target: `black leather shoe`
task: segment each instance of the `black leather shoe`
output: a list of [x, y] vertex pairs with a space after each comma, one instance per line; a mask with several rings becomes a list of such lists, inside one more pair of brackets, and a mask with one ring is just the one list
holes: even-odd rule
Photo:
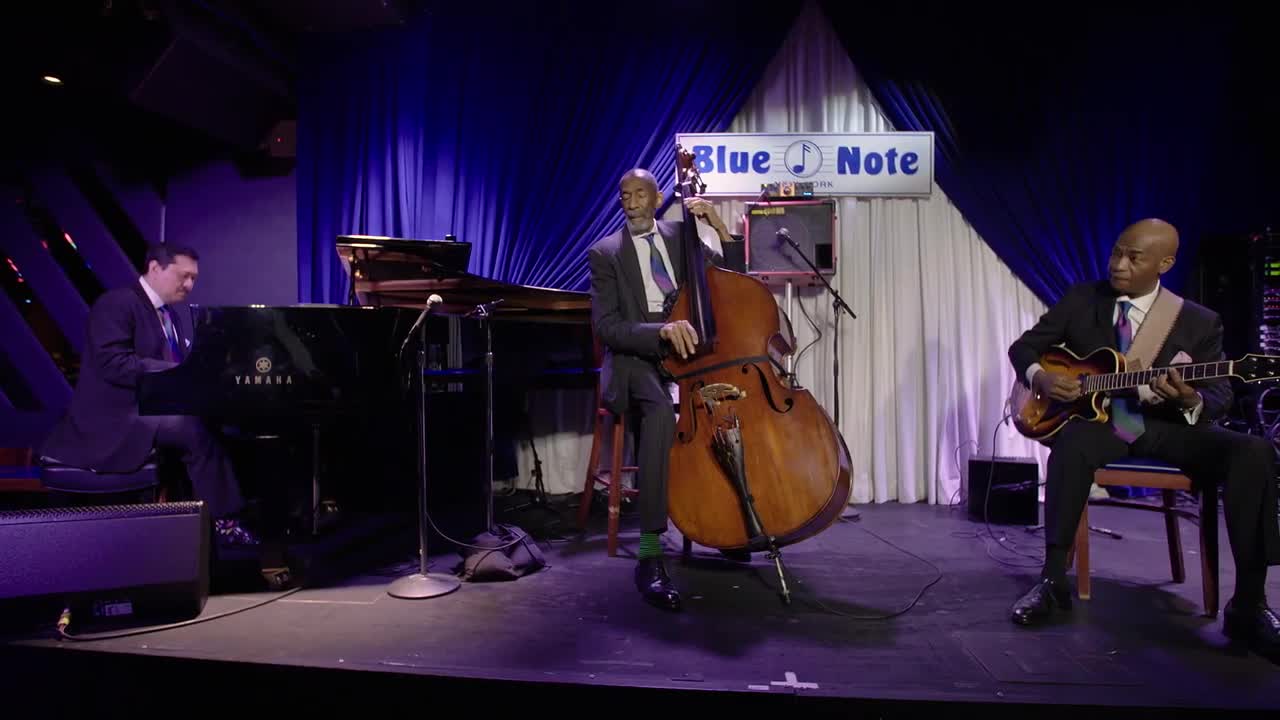
[[645, 600], [656, 607], [669, 610], [679, 610], [681, 606], [681, 598], [668, 576], [662, 557], [640, 559], [635, 571], [635, 583]]
[[749, 563], [751, 560], [751, 552], [745, 549], [739, 549], [735, 550], [729, 549], [718, 550], [722, 556], [733, 561], [743, 563]]
[[1044, 577], [1020, 598], [1012, 607], [1011, 618], [1013, 622], [1023, 625], [1034, 625], [1048, 619], [1056, 608], [1068, 611], [1071, 607], [1071, 589], [1066, 582], [1056, 583]]
[[1280, 617], [1262, 601], [1248, 607], [1238, 605], [1234, 598], [1229, 601], [1224, 609], [1223, 631], [1225, 635], [1241, 645], [1275, 663], [1280, 664]]

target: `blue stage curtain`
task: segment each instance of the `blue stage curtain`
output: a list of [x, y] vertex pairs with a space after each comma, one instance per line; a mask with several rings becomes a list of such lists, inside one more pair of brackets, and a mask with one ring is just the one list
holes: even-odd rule
[[364, 234], [437, 240], [450, 233], [473, 245], [470, 272], [512, 283], [583, 291], [589, 283], [584, 253], [592, 242], [621, 226], [624, 219], [617, 202], [617, 179], [634, 165], [650, 168], [668, 195], [674, 180], [674, 135], [679, 132], [723, 131], [751, 92], [799, 10], [790, 2], [755, 9], [749, 4], [672, 3], [664, 0], [627, 8], [569, 3], [503, 4], [463, 3], [435, 9], [400, 29], [308, 38], [300, 73], [298, 153], [299, 296], [302, 302], [345, 302], [348, 282], [334, 251], [336, 235]]
[[1254, 232], [1275, 221], [1276, 173], [1276, 71], [1261, 11], [1242, 11], [1240, 6], [1141, 2], [1104, 8], [922, 2], [905, 5], [823, 1], [823, 7], [853, 61], [896, 129], [936, 133], [936, 182], [1007, 266], [1044, 302], [1053, 303], [1075, 282], [1105, 277], [1107, 260], [1118, 233], [1132, 221], [1155, 216], [1175, 224], [1183, 240], [1178, 262], [1164, 280], [1174, 291], [1193, 292], [1196, 253], [1216, 236]]

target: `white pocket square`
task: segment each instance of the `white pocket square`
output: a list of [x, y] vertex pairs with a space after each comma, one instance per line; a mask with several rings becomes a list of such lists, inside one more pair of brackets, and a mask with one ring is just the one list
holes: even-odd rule
[[1192, 358], [1184, 351], [1179, 351], [1173, 358], [1170, 364], [1174, 365], [1181, 364], [1188, 364], [1192, 363]]

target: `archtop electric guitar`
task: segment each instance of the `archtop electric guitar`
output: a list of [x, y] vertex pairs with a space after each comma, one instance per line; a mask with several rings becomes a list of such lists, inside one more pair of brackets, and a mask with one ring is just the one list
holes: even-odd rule
[[1044, 443], [1073, 418], [1102, 423], [1109, 421], [1110, 417], [1104, 402], [1110, 394], [1145, 386], [1158, 376], [1176, 367], [1185, 382], [1234, 377], [1246, 382], [1257, 382], [1280, 379], [1280, 357], [1256, 354], [1243, 355], [1240, 359], [1177, 365], [1130, 371], [1126, 371], [1126, 358], [1114, 349], [1101, 348], [1081, 358], [1065, 348], [1053, 347], [1038, 360], [1045, 371], [1078, 379], [1083, 387], [1081, 396], [1070, 402], [1058, 401], [1016, 381], [1011, 399], [1015, 427], [1025, 436]]

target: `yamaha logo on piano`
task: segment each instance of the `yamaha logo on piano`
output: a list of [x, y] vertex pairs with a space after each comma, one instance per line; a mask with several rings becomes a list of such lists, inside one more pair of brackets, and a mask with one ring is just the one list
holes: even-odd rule
[[270, 358], [264, 356], [257, 359], [254, 365], [258, 375], [250, 376], [235, 376], [237, 386], [258, 385], [292, 385], [292, 375], [273, 375], [269, 374], [273, 366]]

